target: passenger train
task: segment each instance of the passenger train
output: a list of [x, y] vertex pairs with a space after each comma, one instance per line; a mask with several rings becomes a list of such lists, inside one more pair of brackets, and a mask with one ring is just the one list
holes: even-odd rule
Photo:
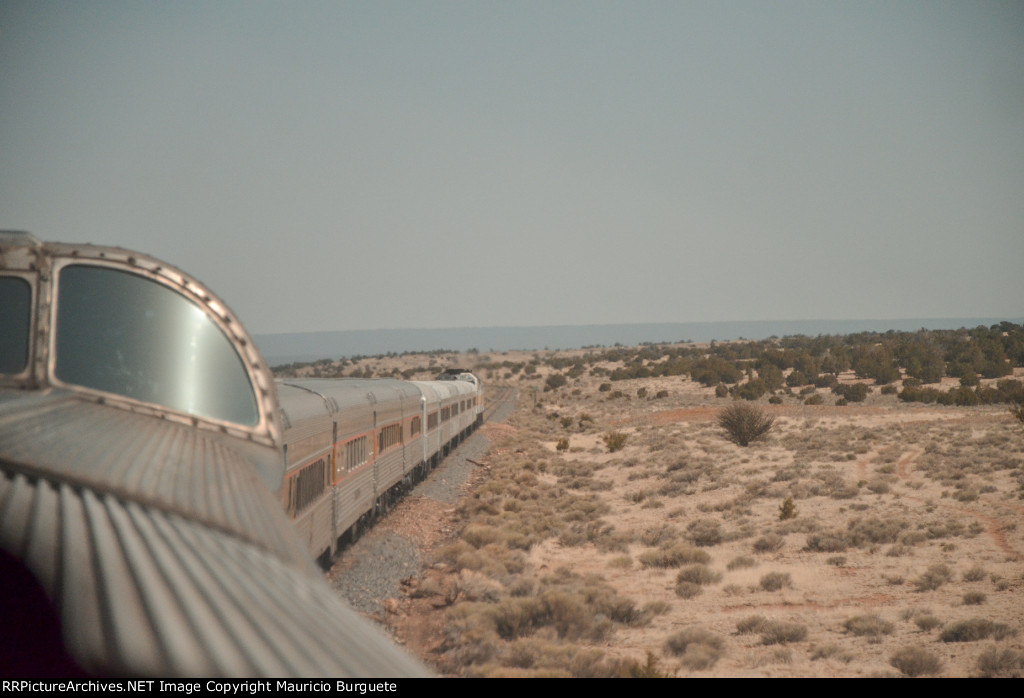
[[282, 503], [312, 554], [326, 566], [339, 546], [355, 538], [373, 516], [389, 506], [394, 498], [423, 478], [445, 455], [483, 421], [482, 391], [478, 377], [467, 371], [448, 369], [435, 381], [331, 379], [293, 380], [277, 383], [284, 429], [285, 481]]
[[293, 380], [277, 382], [240, 322], [216, 296], [192, 277], [151, 257], [117, 248], [40, 242], [26, 233], [0, 232], [0, 586], [0, 673], [5, 675], [242, 676], [424, 676], [430, 672], [337, 598], [313, 560], [323, 561], [483, 421], [481, 382], [469, 371], [452, 370], [433, 381], [363, 380]]

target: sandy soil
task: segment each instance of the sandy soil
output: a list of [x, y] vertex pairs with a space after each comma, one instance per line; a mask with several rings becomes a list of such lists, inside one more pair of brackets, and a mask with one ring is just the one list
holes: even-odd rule
[[[614, 382], [610, 392], [598, 389], [608, 379], [584, 374], [556, 391], [542, 392], [548, 367], [542, 363], [532, 375], [520, 378], [495, 369], [485, 379], [517, 385], [523, 398], [508, 424], [487, 426], [492, 445], [482, 476], [508, 469], [525, 474], [514, 488], [476, 495], [445, 527], [457, 531], [495, 519], [495, 511], [514, 511], [532, 496], [525, 487], [551, 488], [568, 502], [588, 497], [601, 503], [603, 532], [585, 540], [573, 539], [554, 505], [552, 530], [520, 553], [506, 538], [472, 542], [471, 557], [443, 556], [445, 540], [430, 539], [437, 561], [408, 583], [411, 597], [398, 601], [390, 621], [410, 647], [433, 666], [453, 675], [524, 675], [568, 673], [579, 675], [579, 657], [587, 656], [594, 674], [653, 656], [657, 673], [681, 676], [832, 676], [1021, 674], [1024, 660], [1024, 430], [1003, 407], [952, 407], [904, 404], [875, 390], [863, 404], [806, 406], [796, 396], [762, 407], [777, 418], [774, 431], [746, 449], [726, 441], [716, 419], [730, 400], [684, 378], [657, 378]], [[644, 611], [632, 622], [613, 622], [610, 632], [566, 634], [544, 626], [496, 633], [485, 615], [531, 588], [538, 596], [555, 573], [596, 580]], [[675, 545], [695, 546], [708, 555], [709, 578], [692, 597], [677, 593], [677, 576], [691, 565], [647, 566], [644, 560]], [[430, 358], [439, 363], [548, 360], [555, 352], [510, 353]], [[522, 569], [491, 570], [486, 555], [522, 554]], [[613, 431], [629, 435], [624, 449], [609, 454], [603, 437]], [[424, 361], [423, 357], [395, 357], [394, 366], [403, 371]], [[781, 521], [780, 508], [790, 497], [797, 516]], [[667, 398], [638, 398], [642, 388], [649, 396], [666, 389]], [[438, 522], [436, 515], [414, 519], [417, 525]], [[543, 653], [564, 657], [564, 666], [546, 660]], [[386, 359], [377, 361], [377, 370], [392, 370]]]

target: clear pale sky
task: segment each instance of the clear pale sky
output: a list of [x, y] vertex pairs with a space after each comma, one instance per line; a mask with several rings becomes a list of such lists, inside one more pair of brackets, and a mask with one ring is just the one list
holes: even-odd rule
[[1024, 316], [1024, 2], [339, 2], [48, 2], [4, 0], [0, 4], [0, 228], [26, 229], [42, 239], [119, 245], [153, 254], [199, 277], [226, 300], [254, 333], [355, 329], [745, 320]]

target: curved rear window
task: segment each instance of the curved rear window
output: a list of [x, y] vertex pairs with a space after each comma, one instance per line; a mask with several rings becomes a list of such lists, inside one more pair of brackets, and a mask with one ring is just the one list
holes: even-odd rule
[[25, 369], [28, 361], [31, 318], [31, 287], [25, 279], [17, 277], [0, 277], [0, 373], [19, 373]]
[[104, 267], [74, 265], [63, 268], [59, 274], [55, 347], [56, 377], [63, 382], [113, 393], [203, 417], [247, 425], [258, 423], [258, 408], [250, 378], [232, 342], [201, 308], [174, 290], [141, 276]]

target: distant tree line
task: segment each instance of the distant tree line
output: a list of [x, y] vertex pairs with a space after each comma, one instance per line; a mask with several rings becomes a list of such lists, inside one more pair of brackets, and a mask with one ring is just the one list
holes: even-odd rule
[[[529, 361], [476, 361], [470, 369], [493, 378], [535, 379], [542, 364], [553, 370], [544, 379], [545, 390], [556, 390], [586, 374], [603, 377], [612, 382], [638, 378], [686, 376], [716, 391], [716, 395], [756, 400], [767, 394], [779, 401], [776, 393], [797, 391], [812, 404], [821, 401], [814, 388], [828, 388], [842, 403], [863, 401], [871, 390], [866, 383], [840, 384], [838, 374], [850, 371], [904, 401], [962, 405], [1001, 403], [1024, 403], [1024, 384], [1011, 378], [1014, 368], [1024, 367], [1024, 325], [1004, 322], [989, 327], [981, 326], [972, 329], [866, 332], [845, 335], [791, 336], [754, 341], [712, 342], [706, 346], [647, 343], [637, 347], [593, 347], [578, 356], [533, 354]], [[274, 367], [275, 373], [287, 375], [311, 365], [313, 375], [373, 377], [370, 366], [355, 366], [363, 360], [393, 355], [356, 357]], [[406, 378], [434, 368], [433, 358], [430, 365], [387, 374]], [[949, 390], [934, 388], [944, 377], [958, 379], [958, 386]], [[603, 363], [623, 364], [609, 371]], [[998, 379], [995, 383], [981, 384], [982, 379]], [[610, 391], [611, 385], [603, 382], [601, 390]]]
[[[716, 388], [716, 394], [751, 400], [782, 390], [800, 389], [801, 394], [814, 393], [813, 388], [828, 388], [844, 402], [862, 402], [871, 391], [867, 384], [839, 384], [838, 375], [848, 371], [883, 388], [882, 393], [896, 393], [901, 400], [963, 405], [1024, 402], [1024, 385], [1010, 378], [1014, 368], [1024, 366], [1024, 325], [1005, 322], [990, 327], [980, 326], [973, 329], [867, 332], [846, 335], [794, 336], [756, 341], [714, 342], [708, 347], [649, 344], [589, 351], [580, 357], [554, 357], [542, 362], [571, 379], [589, 371], [591, 375], [606, 376], [610, 381], [669, 376], [687, 376], [705, 386]], [[482, 366], [512, 375], [542, 363], [538, 356], [531, 363], [493, 362]], [[939, 383], [944, 377], [957, 378], [959, 386], [947, 391], [928, 386]], [[619, 361], [622, 365], [610, 371], [594, 364]], [[550, 389], [564, 385], [560, 378], [546, 379]], [[1000, 379], [993, 385], [981, 386], [981, 379]]]

